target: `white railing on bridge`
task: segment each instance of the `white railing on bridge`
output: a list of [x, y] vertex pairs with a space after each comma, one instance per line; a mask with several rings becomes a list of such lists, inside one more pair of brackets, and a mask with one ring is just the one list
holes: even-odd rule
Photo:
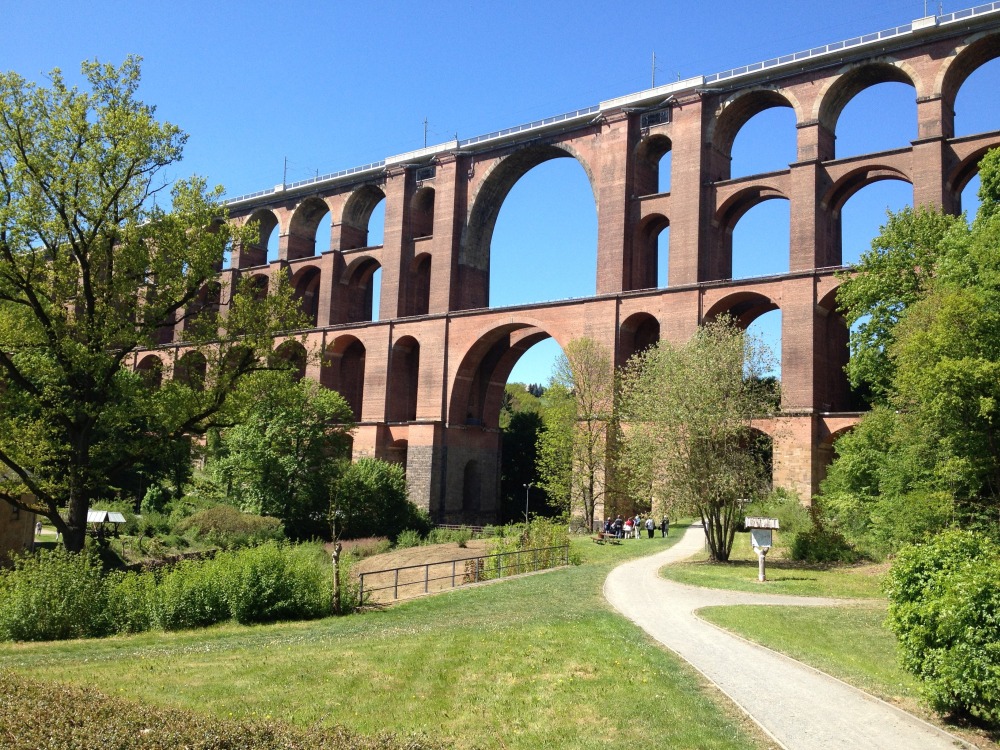
[[265, 196], [383, 168], [388, 164], [395, 164], [470, 146], [598, 114], [603, 110], [633, 102], [638, 102], [659, 94], [679, 91], [681, 87], [693, 87], [726, 81], [737, 77], [839, 52], [906, 35], [916, 30], [937, 27], [1000, 11], [1000, 1], [983, 4], [946, 14], [919, 19], [907, 24], [759, 62], [717, 73], [647, 90], [605, 101], [600, 104], [473, 137], [413, 151], [364, 165], [240, 196], [226, 201], [228, 206]]

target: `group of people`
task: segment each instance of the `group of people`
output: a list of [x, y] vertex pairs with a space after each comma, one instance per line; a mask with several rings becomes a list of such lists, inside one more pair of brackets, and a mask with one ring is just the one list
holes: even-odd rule
[[[634, 517], [624, 518], [619, 514], [615, 519], [607, 518], [604, 524], [603, 531], [605, 535], [611, 535], [618, 539], [627, 538], [641, 538], [641, 532], [644, 527], [650, 539], [654, 537], [657, 525], [651, 514], [644, 519], [637, 513]], [[663, 516], [659, 524], [662, 537], [666, 537], [669, 527], [668, 517]]]

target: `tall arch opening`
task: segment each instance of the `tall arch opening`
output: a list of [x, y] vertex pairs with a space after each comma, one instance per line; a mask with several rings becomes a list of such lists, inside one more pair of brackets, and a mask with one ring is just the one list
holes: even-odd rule
[[367, 184], [356, 189], [345, 203], [341, 228], [341, 250], [347, 250], [379, 246], [383, 244], [384, 223], [384, 203], [385, 195], [381, 188], [373, 184]]
[[388, 422], [404, 422], [416, 420], [418, 411], [419, 376], [420, 366], [420, 345], [412, 336], [405, 336], [393, 343], [390, 353], [387, 412], [386, 417]]
[[731, 179], [752, 175], [787, 170], [797, 159], [796, 130], [796, 119], [794, 110], [780, 99], [774, 104], [750, 117], [740, 128], [733, 142], [731, 154]]
[[667, 286], [669, 258], [669, 218], [660, 214], [651, 214], [643, 219], [638, 225], [631, 269], [626, 285], [627, 290], [647, 289]]
[[529, 303], [561, 298], [592, 295], [596, 288], [596, 205], [590, 179], [585, 170], [566, 150], [552, 145], [523, 147], [495, 164], [476, 193], [459, 254], [458, 280], [454, 287], [452, 309], [468, 309]]
[[201, 352], [191, 350], [178, 359], [174, 366], [173, 380], [186, 386], [196, 391], [204, 391], [207, 375], [207, 359]]
[[887, 176], [876, 181], [869, 181], [846, 199], [837, 213], [840, 229], [840, 265], [852, 265], [858, 262], [862, 254], [870, 249], [872, 240], [878, 236], [887, 220], [887, 212], [897, 212], [913, 203], [913, 186], [897, 177]]
[[781, 352], [782, 346], [781, 311], [779, 305], [766, 295], [756, 292], [737, 292], [726, 296], [712, 304], [704, 316], [704, 321], [708, 322], [727, 315], [735, 324], [761, 339], [777, 358], [772, 371], [769, 375], [781, 381]]
[[431, 274], [432, 270], [432, 256], [428, 253], [421, 253], [416, 256], [412, 262], [409, 271], [409, 282], [407, 288], [407, 295], [404, 315], [428, 315], [430, 304]]
[[[843, 74], [827, 91], [820, 108], [820, 123], [836, 136], [835, 158], [840, 159], [851, 156], [907, 147], [916, 139], [918, 122], [914, 84], [905, 68], [886, 62], [862, 64]], [[873, 128], [872, 122], [879, 122], [881, 127]]]
[[337, 322], [350, 323], [372, 321], [377, 320], [380, 299], [381, 267], [377, 260], [369, 256], [362, 256], [352, 260], [341, 276], [341, 284], [346, 287], [337, 298], [340, 308], [335, 318]]
[[654, 134], [642, 139], [636, 150], [636, 164], [635, 189], [637, 195], [645, 195], [669, 193], [671, 184], [672, 152], [672, 141], [664, 134]]
[[[311, 257], [330, 248], [330, 215], [329, 208], [323, 200], [317, 197], [310, 197], [303, 201], [296, 209], [290, 221], [287, 256], [288, 260]], [[325, 237], [321, 231], [321, 226], [325, 226]]]
[[990, 132], [1000, 129], [1000, 118], [996, 114], [995, 97], [1000, 78], [1000, 34], [995, 31], [980, 36], [958, 52], [948, 65], [941, 87], [942, 98], [945, 111], [954, 110], [953, 134], [945, 128], [944, 136], [960, 136]]
[[740, 279], [788, 273], [790, 265], [790, 202], [783, 198], [779, 200], [766, 200], [751, 207], [739, 218], [732, 231], [732, 279]]
[[351, 408], [355, 421], [361, 421], [363, 404], [366, 349], [363, 343], [354, 336], [344, 335], [329, 344], [323, 354], [320, 369], [320, 383], [325, 387], [340, 393]]
[[307, 353], [305, 347], [296, 340], [287, 340], [278, 346], [271, 355], [270, 360], [271, 366], [289, 370], [294, 380], [298, 381], [305, 377], [307, 361]]
[[253, 213], [248, 220], [248, 223], [257, 223], [257, 234], [251, 242], [238, 248], [237, 260], [235, 264], [238, 268], [245, 268], [263, 265], [278, 258], [278, 247], [280, 232], [278, 220], [275, 214], [269, 210], [261, 209]]
[[416, 190], [411, 200], [410, 208], [411, 232], [414, 239], [433, 236], [434, 223], [435, 195], [435, 188], [425, 185]]
[[[715, 115], [709, 135], [717, 155], [712, 172], [715, 180], [726, 180], [736, 177], [787, 168], [796, 158], [795, 115], [792, 102], [782, 92], [771, 89], [756, 89], [743, 92], [726, 101]], [[761, 133], [765, 133], [761, 143], [757, 143]], [[777, 130], [768, 132], [769, 127]], [[736, 150], [737, 139], [740, 145]]]
[[321, 273], [319, 269], [313, 266], [307, 266], [296, 271], [290, 282], [293, 290], [293, 295], [299, 302], [301, 311], [313, 328], [318, 324], [319, 303], [319, 294], [321, 278]]
[[624, 320], [620, 326], [618, 351], [616, 359], [616, 366], [620, 367], [625, 365], [632, 357], [656, 345], [660, 339], [660, 323], [655, 317], [647, 313], [635, 313]]
[[136, 367], [142, 381], [147, 388], [154, 389], [160, 388], [162, 384], [163, 372], [163, 364], [160, 358], [155, 355], [148, 355], [140, 360]]

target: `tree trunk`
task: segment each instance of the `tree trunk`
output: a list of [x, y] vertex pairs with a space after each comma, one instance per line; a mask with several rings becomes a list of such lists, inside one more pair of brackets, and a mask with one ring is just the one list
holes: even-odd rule
[[335, 541], [332, 554], [333, 576], [333, 609], [335, 614], [340, 615], [342, 608], [339, 560], [342, 549], [342, 545], [339, 541]]
[[70, 552], [80, 552], [84, 549], [86, 534], [87, 515], [89, 508], [89, 503], [86, 497], [72, 496], [69, 501], [68, 518], [64, 525], [52, 519], [58, 529], [62, 533], [64, 548]]

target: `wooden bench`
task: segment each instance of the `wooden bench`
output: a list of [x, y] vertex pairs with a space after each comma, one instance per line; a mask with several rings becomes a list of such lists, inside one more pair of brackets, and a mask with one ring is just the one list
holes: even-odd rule
[[605, 543], [620, 544], [621, 540], [612, 533], [597, 532], [597, 535], [592, 538], [595, 543], [601, 544]]

